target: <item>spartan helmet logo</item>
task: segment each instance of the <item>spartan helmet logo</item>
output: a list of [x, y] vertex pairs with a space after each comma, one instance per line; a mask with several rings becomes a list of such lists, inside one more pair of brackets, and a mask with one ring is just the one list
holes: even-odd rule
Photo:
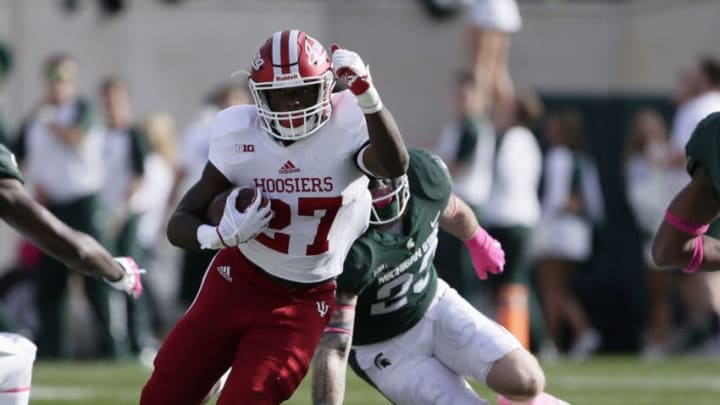
[[377, 368], [381, 370], [387, 367], [392, 365], [391, 361], [385, 357], [383, 353], [382, 352], [378, 354], [377, 354], [375, 358], [374, 359], [374, 363]]

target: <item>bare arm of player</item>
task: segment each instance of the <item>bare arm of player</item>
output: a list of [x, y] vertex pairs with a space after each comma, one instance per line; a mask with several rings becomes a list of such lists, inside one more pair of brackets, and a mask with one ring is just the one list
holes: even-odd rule
[[167, 231], [167, 236], [172, 245], [188, 250], [200, 250], [200, 244], [197, 238], [197, 229], [202, 225], [206, 224], [205, 213], [208, 206], [216, 195], [232, 186], [228, 179], [208, 161], [199, 181], [188, 190], [179, 203], [168, 222]]
[[470, 207], [460, 198], [452, 193], [447, 206], [441, 215], [439, 223], [441, 228], [455, 237], [463, 241], [470, 239], [474, 234], [479, 226], [478, 222], [474, 213]]
[[[711, 182], [702, 167], [698, 166], [693, 175], [691, 180], [675, 197], [670, 204], [666, 218], [659, 227], [652, 244], [652, 251], [653, 259], [658, 266], [665, 267], [685, 267], [689, 265], [694, 257], [699, 257], [700, 262], [695, 270], [715, 270], [720, 269], [720, 240], [706, 235], [688, 233], [670, 222], [668, 215], [678, 218], [686, 224], [708, 224], [717, 218], [720, 213], [720, 198], [715, 191]], [[701, 252], [694, 252], [697, 238], [701, 238]]]
[[346, 372], [348, 357], [352, 342], [352, 333], [357, 295], [350, 293], [338, 293], [335, 302], [335, 310], [317, 348], [313, 364], [312, 391], [313, 405], [342, 405], [345, 391]]
[[364, 150], [362, 158], [364, 166], [371, 172], [379, 177], [386, 178], [394, 178], [405, 174], [409, 165], [409, 155], [400, 131], [392, 115], [384, 106], [374, 85], [367, 66], [356, 52], [341, 49], [338, 44], [332, 44], [331, 49], [333, 70], [336, 75], [357, 98], [358, 105], [364, 113], [370, 140], [370, 146]]
[[363, 162], [366, 168], [379, 177], [388, 178], [393, 178], [401, 176], [406, 173], [409, 165], [409, 155], [401, 133], [392, 115], [388, 109], [384, 107], [378, 111], [365, 115], [370, 141], [370, 145], [365, 151], [363, 157]]
[[102, 277], [109, 281], [117, 281], [123, 278], [124, 273], [121, 267], [114, 261], [112, 257], [96, 240], [85, 234], [72, 229], [62, 222], [41, 205], [31, 198], [20, 182], [14, 179], [6, 178], [0, 180], [0, 215], [9, 225], [28, 238], [41, 249], [66, 264], [70, 268], [81, 273]]

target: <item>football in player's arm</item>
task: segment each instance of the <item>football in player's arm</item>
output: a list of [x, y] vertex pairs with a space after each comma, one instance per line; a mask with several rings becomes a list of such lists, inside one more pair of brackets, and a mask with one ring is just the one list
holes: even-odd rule
[[[352, 242], [367, 228], [370, 206], [366, 176], [403, 176], [410, 160], [399, 129], [381, 99], [359, 54], [334, 46], [330, 56], [321, 43], [299, 30], [276, 31], [259, 49], [251, 62], [248, 84], [256, 104], [230, 107], [218, 113], [213, 126], [208, 161], [199, 181], [188, 190], [168, 222], [167, 235], [173, 245], [186, 249], [220, 249], [207, 270], [200, 290], [188, 312], [178, 321], [158, 353], [153, 373], [143, 390], [141, 404], [167, 403], [197, 405], [224, 372], [233, 365], [218, 403], [278, 404], [290, 397], [306, 374], [313, 354], [334, 305], [335, 279]], [[216, 227], [207, 223], [205, 213], [213, 198], [229, 188], [234, 188], [227, 198], [222, 218]], [[239, 187], [256, 187], [256, 197], [242, 213], [235, 207]], [[343, 80], [348, 90], [332, 94], [335, 78]], [[271, 204], [261, 205], [264, 196]]]
[[686, 146], [687, 169], [692, 179], [672, 200], [666, 212], [665, 218], [658, 230], [653, 241], [652, 250], [653, 259], [659, 267], [682, 267], [684, 272], [711, 271], [720, 269], [720, 239], [705, 234], [714, 220], [720, 215], [720, 113], [714, 113], [709, 115], [698, 124]]
[[563, 404], [544, 392], [544, 375], [534, 357], [507, 331], [478, 312], [437, 276], [432, 260], [437, 246], [438, 226], [465, 242], [479, 278], [486, 279], [488, 275], [502, 272], [505, 261], [502, 246], [480, 227], [470, 207], [451, 192], [451, 180], [444, 163], [436, 156], [422, 150], [412, 149], [408, 174], [400, 178], [371, 180], [369, 187], [373, 198], [371, 226], [353, 245], [345, 261], [343, 273], [339, 276], [335, 310], [316, 351], [313, 371], [312, 398], [315, 405], [342, 404], [345, 390], [345, 371], [348, 359], [355, 372], [395, 404], [432, 404], [441, 395], [447, 403], [487, 404], [465, 384], [462, 376], [469, 376], [487, 384], [502, 396], [499, 401], [513, 400], [523, 404]]

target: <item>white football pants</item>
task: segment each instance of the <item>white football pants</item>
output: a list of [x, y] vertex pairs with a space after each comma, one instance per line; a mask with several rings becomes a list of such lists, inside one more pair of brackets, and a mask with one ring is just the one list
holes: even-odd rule
[[504, 328], [478, 311], [440, 278], [436, 297], [422, 319], [412, 328], [401, 335], [383, 342], [367, 345], [353, 346], [353, 361], [381, 392], [396, 405], [488, 405], [465, 381], [464, 375], [484, 384], [488, 373], [496, 362], [510, 352], [522, 347], [518, 340]]
[[36, 346], [28, 339], [20, 335], [9, 333], [0, 333], [0, 405], [27, 405], [29, 402], [33, 365], [36, 355]]

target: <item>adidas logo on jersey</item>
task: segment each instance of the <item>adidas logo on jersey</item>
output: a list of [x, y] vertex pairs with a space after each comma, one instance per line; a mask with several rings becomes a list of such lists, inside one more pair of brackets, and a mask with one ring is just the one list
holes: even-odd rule
[[281, 174], [286, 174], [300, 172], [300, 169], [295, 166], [290, 160], [287, 160], [279, 170], [280, 175]]

